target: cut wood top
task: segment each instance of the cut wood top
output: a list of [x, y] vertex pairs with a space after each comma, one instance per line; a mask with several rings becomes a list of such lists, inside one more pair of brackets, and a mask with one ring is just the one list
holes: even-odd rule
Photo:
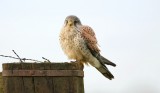
[[81, 63], [77, 62], [69, 62], [71, 63], [65, 62], [57, 63], [53, 62], [55, 63], [4, 63], [2, 64], [3, 68], [3, 70], [23, 70], [21, 69], [26, 70], [32, 70], [30, 69], [35, 70], [83, 70], [83, 65]]

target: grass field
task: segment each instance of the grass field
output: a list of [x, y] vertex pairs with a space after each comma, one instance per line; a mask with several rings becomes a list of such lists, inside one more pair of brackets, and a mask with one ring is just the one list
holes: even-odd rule
[[2, 78], [2, 73], [0, 71], [0, 93], [3, 93], [3, 85], [2, 87], [3, 83]]

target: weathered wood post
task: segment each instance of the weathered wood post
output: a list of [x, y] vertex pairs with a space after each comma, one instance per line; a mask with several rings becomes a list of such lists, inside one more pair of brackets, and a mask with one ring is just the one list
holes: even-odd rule
[[3, 93], [3, 83], [2, 76], [2, 72], [0, 72], [0, 93]]
[[3, 70], [2, 74], [4, 83], [4, 93], [84, 93], [84, 89], [83, 78], [84, 75], [83, 70], [83, 65], [77, 62], [74, 62], [70, 63], [4, 63], [3, 66]]

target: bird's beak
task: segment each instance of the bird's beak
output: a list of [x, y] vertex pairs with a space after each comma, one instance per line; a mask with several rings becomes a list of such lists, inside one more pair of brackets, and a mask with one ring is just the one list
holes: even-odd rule
[[68, 23], [69, 26], [72, 26], [73, 24], [72, 20], [69, 20]]

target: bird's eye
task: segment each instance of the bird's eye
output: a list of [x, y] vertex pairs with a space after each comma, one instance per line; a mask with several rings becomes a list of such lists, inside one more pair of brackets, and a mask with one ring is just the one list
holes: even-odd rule
[[78, 21], [74, 21], [74, 24], [78, 23]]

